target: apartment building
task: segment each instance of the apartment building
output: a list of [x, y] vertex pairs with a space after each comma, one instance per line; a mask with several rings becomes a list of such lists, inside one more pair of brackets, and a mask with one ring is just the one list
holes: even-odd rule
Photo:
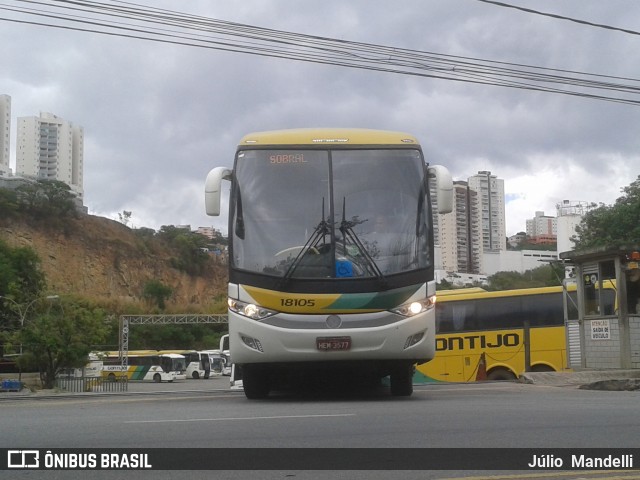
[[10, 146], [11, 124], [11, 97], [8, 95], [0, 94], [0, 177], [6, 177], [10, 176]]
[[534, 218], [526, 220], [526, 233], [530, 243], [537, 244], [543, 244], [556, 243], [557, 229], [557, 217], [545, 216], [543, 211], [536, 211]]
[[468, 183], [464, 181], [454, 181], [454, 200], [453, 209], [450, 214], [438, 215], [440, 255], [442, 269], [449, 271], [471, 273], [479, 273], [481, 246], [478, 216], [479, 208], [477, 194], [468, 188]]
[[41, 113], [39, 117], [19, 117], [17, 123], [16, 168], [16, 174], [21, 176], [39, 179], [58, 180], [66, 183], [77, 196], [83, 198], [83, 167], [84, 135], [82, 127], [77, 126], [51, 113]]
[[479, 207], [479, 214], [482, 248], [482, 253], [494, 252], [498, 252], [506, 250], [506, 231], [505, 208], [504, 180], [498, 178], [489, 171], [479, 171], [476, 175], [469, 177], [468, 181], [469, 189], [477, 194]]

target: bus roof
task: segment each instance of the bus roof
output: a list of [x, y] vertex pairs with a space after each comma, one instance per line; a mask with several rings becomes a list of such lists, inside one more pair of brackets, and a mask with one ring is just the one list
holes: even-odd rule
[[[517, 296], [534, 295], [538, 294], [562, 292], [563, 286], [550, 286], [548, 287], [535, 287], [519, 289], [492, 291], [489, 291], [476, 287], [448, 290], [440, 290], [436, 292], [438, 301], [449, 301], [464, 300], [478, 298], [489, 298]], [[603, 289], [616, 289], [616, 281], [607, 279], [602, 281]], [[577, 287], [575, 282], [570, 282], [564, 287], [568, 291], [576, 291]]]
[[[157, 354], [157, 350], [128, 350], [127, 353], [128, 356], [132, 356], [137, 355], [137, 356], [152, 355]], [[100, 352], [95, 352], [99, 355], [110, 357], [118, 357], [120, 353], [119, 351], [102, 351]]]
[[316, 129], [297, 129], [256, 132], [245, 135], [240, 142], [240, 147], [249, 146], [288, 145], [322, 145], [326, 146], [363, 145], [411, 145], [418, 146], [419, 142], [414, 136], [407, 133], [391, 131], [363, 129], [326, 128]]
[[448, 290], [437, 290], [436, 294], [438, 297], [442, 295], [444, 296], [455, 295], [465, 294], [480, 293], [486, 292], [488, 291], [480, 287], [471, 287], [467, 288], [464, 288]]
[[[488, 291], [481, 289], [461, 289], [459, 293], [444, 294], [445, 291], [437, 292], [437, 299], [438, 303], [443, 302], [484, 298], [510, 297], [531, 295], [562, 292], [563, 288], [562, 286], [551, 286], [547, 287], [540, 287], [519, 289], [492, 291]], [[569, 290], [575, 290], [575, 288], [568, 287]], [[447, 292], [457, 292], [456, 290], [446, 291]]]

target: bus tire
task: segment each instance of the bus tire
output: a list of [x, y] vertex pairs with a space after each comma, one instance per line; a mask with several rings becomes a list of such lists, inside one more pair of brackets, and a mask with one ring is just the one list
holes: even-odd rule
[[410, 396], [413, 392], [413, 377], [414, 369], [413, 364], [406, 364], [395, 367], [392, 371], [390, 377], [390, 388], [392, 396]]
[[116, 382], [116, 377], [114, 373], [109, 373], [108, 378], [107, 376], [107, 381], [110, 382]]
[[192, 378], [197, 380], [198, 378], [199, 380], [199, 373], [196, 371], [195, 370], [192, 374]]
[[161, 375], [158, 373], [156, 373], [153, 377], [153, 381], [156, 383], [161, 383]]
[[516, 380], [516, 376], [509, 370], [505, 368], [496, 368], [492, 370], [487, 374], [487, 380], [500, 381], [512, 381]]
[[267, 397], [270, 391], [270, 383], [267, 370], [255, 365], [244, 365], [242, 368], [242, 378], [245, 395], [248, 399], [263, 399]]

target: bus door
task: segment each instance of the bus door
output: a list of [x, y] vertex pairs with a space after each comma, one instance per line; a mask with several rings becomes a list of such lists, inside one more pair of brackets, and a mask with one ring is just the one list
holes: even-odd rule
[[201, 367], [204, 372], [204, 378], [207, 379], [210, 377], [211, 371], [211, 364], [209, 354], [205, 352], [198, 352]]

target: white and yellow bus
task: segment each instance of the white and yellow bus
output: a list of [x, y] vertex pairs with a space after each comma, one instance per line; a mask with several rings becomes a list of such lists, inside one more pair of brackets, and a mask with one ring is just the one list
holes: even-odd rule
[[[513, 380], [526, 371], [564, 371], [570, 369], [567, 351], [567, 339], [566, 320], [578, 318], [575, 303], [575, 284], [567, 299], [563, 295], [563, 287], [546, 287], [488, 292], [478, 288], [443, 291], [438, 291], [436, 310], [436, 357], [430, 363], [417, 366], [415, 381], [471, 382], [481, 379], [496, 380]], [[615, 309], [616, 293], [609, 281], [600, 293], [605, 310], [613, 314]]]
[[183, 355], [172, 353], [166, 353], [162, 354], [154, 350], [128, 351], [128, 364], [126, 368], [122, 367], [118, 351], [103, 352], [97, 353], [102, 357], [103, 361], [102, 377], [111, 381], [115, 381], [118, 378], [125, 376], [130, 380], [151, 381], [158, 383], [163, 382], [172, 382], [176, 380], [186, 380], [186, 361]]
[[411, 396], [414, 365], [430, 361], [435, 353], [435, 296], [432, 203], [443, 214], [452, 210], [452, 178], [445, 167], [427, 165], [418, 139], [407, 133], [358, 129], [298, 129], [247, 134], [238, 146], [233, 167], [217, 167], [210, 171], [205, 182], [205, 202], [208, 215], [220, 215], [222, 180], [231, 181], [229, 217], [229, 279], [228, 292], [230, 353], [234, 365], [241, 368], [245, 395], [249, 398], [263, 398], [287, 379], [309, 372], [339, 372], [354, 380], [370, 378], [372, 382], [389, 375], [392, 395]]

